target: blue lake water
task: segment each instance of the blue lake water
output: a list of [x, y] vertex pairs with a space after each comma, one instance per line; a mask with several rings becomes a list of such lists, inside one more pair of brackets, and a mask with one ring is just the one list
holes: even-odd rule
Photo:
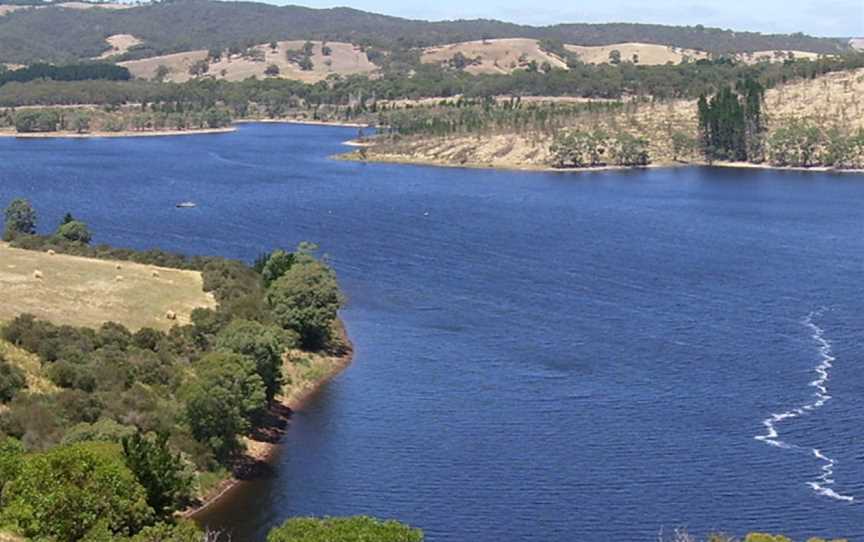
[[[92, 226], [96, 242], [252, 259], [262, 251], [307, 240], [318, 242], [337, 270], [349, 300], [343, 315], [357, 351], [353, 365], [296, 415], [273, 477], [245, 486], [235, 498], [210, 512], [209, 523], [235, 529], [235, 540], [262, 540], [267, 530], [292, 515], [371, 515], [395, 518], [423, 528], [431, 542], [656, 540], [659, 531], [685, 526], [692, 532], [770, 530], [800, 538], [816, 535], [864, 540], [864, 290], [864, 176], [697, 168], [580, 174], [504, 172], [353, 163], [328, 160], [354, 129], [247, 124], [234, 134], [151, 139], [0, 141], [0, 206], [19, 195], [34, 201], [46, 232], [69, 210]], [[177, 210], [176, 202], [197, 201], [198, 209]]]

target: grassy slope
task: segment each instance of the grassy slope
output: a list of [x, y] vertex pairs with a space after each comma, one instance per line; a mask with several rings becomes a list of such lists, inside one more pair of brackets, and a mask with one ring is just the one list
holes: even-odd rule
[[[159, 268], [127, 262], [122, 263], [14, 249], [5, 244], [0, 245], [0, 321], [10, 319], [22, 313], [29, 313], [58, 324], [96, 327], [109, 320], [121, 323], [134, 330], [143, 327], [167, 329], [176, 323], [188, 322], [189, 315], [193, 308], [216, 306], [212, 296], [203, 292], [201, 274], [196, 272]], [[165, 318], [169, 310], [177, 313], [176, 321]], [[35, 279], [34, 274], [38, 270], [43, 274], [43, 279]]]
[[[264, 55], [264, 61], [255, 61], [236, 55], [223, 57], [218, 63], [210, 63], [206, 77], [210, 77], [232, 81], [241, 81], [250, 77], [266, 78], [265, 71], [268, 66], [275, 65], [279, 68], [279, 77], [313, 83], [325, 79], [332, 74], [347, 76], [355, 74], [368, 74], [376, 71], [377, 67], [369, 61], [365, 52], [346, 42], [327, 42], [327, 46], [330, 50], [328, 55], [323, 55], [323, 43], [319, 41], [313, 43], [312, 70], [302, 71], [295, 62], [288, 62], [287, 53], [301, 50], [305, 42], [297, 40], [278, 42], [275, 51], [267, 44], [262, 44], [255, 47]], [[190, 80], [189, 67], [197, 61], [206, 59], [209, 55], [205, 49], [124, 62], [120, 65], [127, 67], [136, 78], [152, 79], [160, 65], [166, 66], [170, 71], [166, 81], [182, 82]]]

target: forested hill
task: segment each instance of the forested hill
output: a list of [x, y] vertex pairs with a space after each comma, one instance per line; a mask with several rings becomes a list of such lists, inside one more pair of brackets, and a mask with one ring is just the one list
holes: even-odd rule
[[268, 42], [273, 40], [312, 39], [352, 42], [391, 50], [489, 38], [508, 38], [519, 37], [556, 40], [577, 45], [605, 45], [626, 41], [653, 43], [720, 53], [777, 50], [794, 50], [829, 54], [848, 47], [848, 40], [818, 38], [802, 35], [769, 35], [708, 28], [634, 24], [564, 24], [547, 27], [532, 27], [490, 20], [472, 20], [433, 22], [411, 20], [375, 14], [347, 8], [315, 9], [296, 6], [281, 7], [254, 2], [221, 2], [210, 0], [175, 0], [126, 9], [69, 9], [57, 6], [16, 10], [0, 16], [0, 62], [26, 64], [39, 61], [65, 62], [98, 56], [109, 49], [104, 38], [120, 34], [132, 34], [144, 42], [131, 53], [137, 58], [174, 52]]

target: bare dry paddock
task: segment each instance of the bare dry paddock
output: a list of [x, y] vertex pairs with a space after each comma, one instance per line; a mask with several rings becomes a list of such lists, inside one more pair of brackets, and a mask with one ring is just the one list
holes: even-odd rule
[[[191, 311], [198, 307], [215, 307], [213, 296], [204, 292], [201, 273], [161, 268], [127, 262], [115, 262], [16, 249], [0, 242], [0, 323], [23, 313], [28, 313], [57, 324], [96, 327], [107, 321], [115, 321], [135, 330], [145, 327], [166, 329], [176, 324], [188, 323]], [[177, 318], [168, 318], [170, 312]]]

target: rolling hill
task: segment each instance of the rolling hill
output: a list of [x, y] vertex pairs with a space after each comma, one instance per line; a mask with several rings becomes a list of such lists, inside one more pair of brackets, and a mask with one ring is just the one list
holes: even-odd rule
[[[369, 74], [377, 70], [376, 66], [370, 62], [365, 52], [358, 47], [346, 42], [313, 42], [313, 49], [311, 57], [311, 69], [303, 70], [294, 62], [289, 61], [288, 53], [302, 50], [305, 42], [301, 40], [277, 42], [275, 49], [269, 44], [261, 44], [251, 48], [259, 54], [254, 58], [241, 54], [223, 54], [218, 61], [207, 62], [207, 70], [203, 76], [233, 81], [239, 81], [252, 77], [265, 78], [267, 69], [276, 66], [279, 77], [312, 83], [325, 79], [331, 74], [347, 75], [356, 74]], [[164, 55], [144, 59], [121, 62], [136, 78], [153, 79], [159, 66], [163, 66], [169, 70], [165, 79], [175, 82], [184, 82], [192, 78], [189, 69], [197, 62], [206, 61], [209, 53], [206, 49], [187, 52]]]
[[255, 2], [223, 2], [212, 0], [177, 0], [122, 9], [81, 9], [81, 5], [53, 5], [36, 9], [0, 9], [0, 63], [27, 64], [39, 61], [66, 62], [99, 57], [113, 49], [105, 39], [120, 35], [131, 35], [142, 41], [125, 52], [125, 61], [174, 53], [293, 40], [323, 40], [363, 45], [387, 51], [429, 47], [482, 40], [519, 38], [556, 41], [581, 46], [599, 46], [633, 42], [720, 53], [787, 50], [827, 54], [851, 48], [848, 39], [815, 38], [801, 34], [773, 35], [708, 28], [616, 23], [608, 24], [563, 24], [545, 27], [535, 27], [490, 20], [467, 20], [430, 22], [380, 15], [347, 8], [315, 9], [296, 6], [281, 7]]

